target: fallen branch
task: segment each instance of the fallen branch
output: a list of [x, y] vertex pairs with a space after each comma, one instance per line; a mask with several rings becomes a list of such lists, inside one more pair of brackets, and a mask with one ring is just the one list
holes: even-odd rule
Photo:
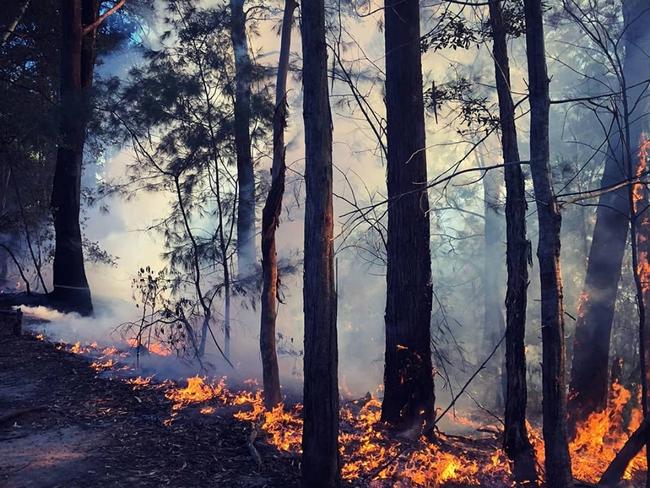
[[40, 405], [42, 406], [38, 406], [21, 409], [17, 409], [9, 412], [0, 416], [0, 425], [8, 421], [13, 420], [24, 415], [35, 412], [40, 411], [47, 410], [46, 406]]
[[605, 487], [614, 487], [619, 483], [629, 464], [645, 445], [649, 430], [650, 423], [645, 420], [630, 437], [603, 474], [598, 485]]

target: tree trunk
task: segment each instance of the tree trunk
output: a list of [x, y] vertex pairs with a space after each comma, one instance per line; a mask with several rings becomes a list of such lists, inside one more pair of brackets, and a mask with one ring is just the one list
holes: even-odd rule
[[527, 208], [524, 177], [521, 169], [515, 121], [515, 110], [511, 94], [510, 73], [506, 34], [500, 0], [491, 0], [489, 4], [496, 82], [499, 105], [502, 149], [505, 166], [504, 171], [506, 190], [506, 225], [507, 247], [506, 257], [508, 274], [506, 298], [506, 395], [504, 449], [514, 464], [514, 476], [518, 482], [536, 486], [537, 475], [534, 452], [528, 437], [526, 421], [527, 388], [526, 375], [525, 336], [528, 276], [529, 242], [526, 235], [526, 214]]
[[385, 0], [386, 99], [388, 156], [387, 161], [388, 221], [387, 244], [387, 298], [385, 314], [386, 341], [382, 419], [400, 428], [428, 429], [435, 419], [430, 330], [432, 295], [428, 193], [426, 187], [427, 179], [425, 131], [423, 106], [420, 39], [419, 0]]
[[229, 277], [226, 277], [224, 287], [224, 354], [227, 359], [231, 361], [231, 288], [230, 281]]
[[542, 4], [541, 0], [524, 0], [528, 67], [529, 99], [531, 111], [530, 146], [531, 171], [539, 224], [538, 256], [540, 272], [541, 298], [541, 319], [543, 350], [543, 431], [545, 447], [545, 470], [547, 487], [564, 488], [573, 486], [566, 427], [565, 353], [564, 334], [564, 320], [560, 263], [560, 239], [561, 217], [552, 186], [550, 165], [549, 128], [549, 81], [546, 64]]
[[[0, 289], [4, 288], [8, 283], [7, 279], [8, 275], [9, 259], [9, 254], [2, 248], [0, 248]], [[4, 235], [0, 235], [0, 244], [2, 244], [4, 240]]]
[[[632, 262], [636, 289], [639, 320], [639, 360], [640, 366], [641, 400], [644, 422], [649, 420], [650, 391], [648, 387], [650, 383], [650, 335], [648, 331], [650, 323], [648, 316], [648, 306], [650, 302], [650, 216], [647, 209], [650, 202], [647, 187], [643, 184], [636, 184], [629, 188], [630, 205], [633, 210], [630, 221], [630, 230], [632, 246]], [[638, 155], [638, 163], [636, 167], [636, 176], [642, 178], [648, 169], [648, 158], [647, 154], [650, 144], [643, 134]], [[650, 434], [646, 439], [646, 457], [650, 463]], [[650, 476], [647, 476], [646, 486], [650, 487]], [[630, 162], [632, 163], [633, 154], [630, 154]]]
[[[8, 204], [7, 199], [11, 174], [9, 164], [2, 164], [0, 167], [0, 218], [4, 218], [4, 214]], [[10, 257], [8, 252], [4, 248], [0, 247], [0, 289], [8, 285], [7, 277], [8, 278], [9, 261]], [[2, 232], [0, 235], [0, 244], [5, 244], [10, 237], [9, 233]]]
[[60, 132], [51, 202], [55, 229], [55, 252], [53, 270], [53, 281], [54, 289], [51, 295], [55, 303], [64, 310], [88, 314], [92, 312], [91, 296], [85, 272], [80, 225], [79, 221], [82, 165], [87, 123], [89, 116], [88, 92], [92, 85], [93, 70], [95, 58], [95, 33], [83, 35], [83, 26], [97, 18], [98, 6], [94, 0], [61, 0], [62, 33], [60, 86], [61, 106]]
[[338, 393], [337, 300], [334, 284], [333, 247], [332, 156], [332, 119], [329, 105], [324, 0], [310, 0], [302, 3], [303, 111], [305, 134], [305, 176], [306, 194], [304, 240], [304, 286], [303, 291], [304, 313], [304, 421], [302, 447], [302, 487], [307, 488], [330, 488], [340, 486], [340, 468], [338, 447], [339, 397]]
[[251, 118], [251, 85], [252, 65], [249, 54], [246, 32], [246, 16], [244, 10], [244, 0], [231, 0], [231, 38], [233, 47], [235, 66], [235, 80], [236, 88], [234, 109], [235, 115], [235, 125], [234, 130], [237, 164], [238, 188], [237, 231], [237, 247], [238, 271], [240, 276], [250, 273], [255, 264], [256, 255], [255, 248], [255, 189], [254, 170], [251, 149], [250, 122]]
[[607, 487], [616, 487], [622, 478], [629, 464], [636, 456], [646, 444], [647, 435], [650, 435], [650, 425], [646, 419], [629, 438], [621, 449], [617, 454], [601, 477], [598, 486]]
[[[504, 316], [502, 312], [503, 298], [501, 292], [502, 282], [502, 240], [504, 231], [502, 217], [499, 212], [500, 206], [499, 198], [502, 185], [500, 172], [496, 171], [486, 172], [483, 181], [484, 219], [484, 241], [483, 274], [482, 282], [484, 297], [484, 345], [483, 352], [487, 355], [494, 349], [501, 340], [505, 330]], [[506, 386], [503, 350], [500, 348], [493, 361], [488, 362], [486, 366], [486, 377], [491, 387], [486, 389], [486, 400], [488, 405], [501, 409], [504, 407], [505, 390]], [[483, 165], [483, 158], [479, 156], [479, 165]]]
[[[607, 406], [609, 350], [616, 299], [628, 232], [630, 211], [628, 189], [624, 187], [616, 191], [605, 193], [599, 199], [584, 288], [581, 298], [574, 340], [569, 403], [570, 425], [573, 430], [576, 422], [587, 418], [590, 413], [602, 410]], [[650, 32], [646, 29], [650, 21], [650, 9], [640, 0], [625, 0], [623, 4], [625, 25], [625, 43], [624, 72], [627, 93], [628, 105], [635, 106], [647, 88], [645, 84], [637, 85], [650, 76], [647, 60], [647, 53], [650, 48]], [[606, 161], [601, 186], [605, 187], [627, 179], [625, 136], [615, 128], [609, 142], [609, 154]], [[639, 113], [633, 116], [630, 130], [631, 141], [636, 146], [647, 109], [647, 102], [641, 102], [635, 110]]]
[[284, 134], [287, 113], [286, 88], [288, 73], [294, 10], [297, 6], [296, 0], [285, 0], [284, 12], [281, 36], [281, 45], [276, 84], [275, 109], [273, 123], [273, 160], [271, 172], [272, 179], [271, 186], [263, 211], [262, 222], [262, 264], [263, 286], [261, 301], [261, 315], [260, 348], [262, 360], [264, 399], [266, 408], [271, 409], [282, 401], [276, 345], [276, 326], [279, 277], [276, 248], [276, 233], [281, 213], [286, 171]]

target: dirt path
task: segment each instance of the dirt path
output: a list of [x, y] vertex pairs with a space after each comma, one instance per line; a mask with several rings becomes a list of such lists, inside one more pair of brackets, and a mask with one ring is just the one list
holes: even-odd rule
[[0, 337], [0, 486], [9, 488], [82, 487], [209, 487], [297, 487], [298, 464], [296, 459], [278, 453], [275, 449], [260, 441], [255, 444], [263, 461], [262, 467], [257, 469], [247, 445], [249, 426], [236, 421], [225, 411], [217, 415], [205, 416], [190, 408], [183, 411], [169, 427], [162, 422], [170, 417], [171, 406], [161, 389], [137, 390], [120, 380], [99, 377], [84, 359], [59, 349], [54, 345], [27, 335], [20, 338]]

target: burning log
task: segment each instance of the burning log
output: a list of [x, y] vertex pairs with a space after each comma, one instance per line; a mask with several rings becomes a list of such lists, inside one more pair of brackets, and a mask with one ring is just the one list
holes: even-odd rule
[[22, 333], [22, 311], [18, 309], [16, 310], [0, 310], [0, 335], [5, 336], [11, 335], [16, 336], [20, 336]]
[[598, 485], [605, 487], [612, 487], [617, 486], [626, 471], [628, 466], [645, 445], [649, 430], [650, 424], [646, 419], [629, 438], [603, 474]]

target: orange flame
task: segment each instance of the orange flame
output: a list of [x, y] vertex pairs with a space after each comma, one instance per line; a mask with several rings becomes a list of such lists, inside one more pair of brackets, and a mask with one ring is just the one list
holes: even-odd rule
[[[649, 202], [647, 187], [644, 183], [635, 183], [632, 188], [634, 213], [638, 220], [638, 232], [637, 236], [638, 248], [637, 254], [638, 258], [637, 271], [640, 278], [642, 291], [647, 295], [650, 290], [650, 265], [648, 240], [650, 232], [650, 213], [646, 210]], [[650, 142], [643, 133], [642, 135], [638, 153], [638, 162], [636, 170], [636, 177], [640, 180], [646, 174], [648, 167], [648, 151], [650, 148]]]
[[[394, 486], [437, 487], [447, 483], [459, 486], [507, 487], [514, 486], [507, 457], [501, 449], [473, 448], [471, 444], [440, 436], [441, 442], [434, 443], [426, 439], [408, 440], [389, 435], [381, 421], [381, 403], [376, 397], [349, 403], [341, 409], [340, 452], [342, 463], [342, 477], [349, 482], [367, 482], [374, 487]], [[202, 415], [214, 415], [221, 406], [233, 407], [235, 419], [255, 424], [264, 435], [267, 442], [279, 450], [297, 455], [301, 453], [302, 431], [301, 404], [290, 408], [280, 405], [270, 411], [265, 409], [262, 394], [255, 381], [247, 381], [245, 391], [232, 391], [227, 388], [225, 378], [208, 382], [205, 377], [195, 376], [187, 379], [187, 385], [179, 386], [169, 381], [153, 385], [151, 377], [125, 379], [134, 389], [165, 388], [165, 396], [171, 403], [171, 417], [163, 422], [169, 426], [185, 407], [195, 406]], [[575, 477], [590, 482], [595, 482], [634, 430], [640, 425], [642, 417], [639, 409], [629, 410], [633, 394], [616, 382], [612, 387], [613, 397], [607, 410], [593, 414], [578, 426], [577, 434], [570, 444], [570, 449]], [[115, 368], [114, 354], [123, 354], [114, 348], [99, 349], [97, 344], [83, 345], [77, 343], [67, 349], [78, 354], [101, 351], [105, 354], [90, 365], [98, 371]], [[644, 455], [639, 455], [633, 461], [625, 474], [625, 479], [632, 479], [647, 469]], [[528, 428], [541, 467], [544, 460], [544, 445], [538, 431]], [[455, 420], [462, 425], [478, 428], [482, 426], [470, 419], [459, 417]]]
[[169, 356], [173, 353], [171, 349], [165, 345], [158, 342], [151, 342], [146, 345], [136, 339], [138, 338], [128, 338], [127, 342], [131, 348], [137, 348], [139, 344], [141, 348], [144, 349], [150, 353], [159, 356]]
[[[625, 408], [629, 403], [632, 397], [631, 392], [618, 383], [613, 383], [612, 388], [612, 399], [609, 406], [604, 411], [592, 413], [588, 418], [577, 426], [577, 432], [569, 447], [573, 461], [573, 473], [576, 478], [591, 482], [596, 482], [633, 432], [637, 429], [642, 420], [638, 409], [633, 410], [627, 426], [625, 420]], [[646, 470], [645, 456], [637, 456], [629, 466], [623, 479], [630, 479], [635, 471]]]
[[[488, 486], [482, 481], [486, 479], [500, 480], [495, 486], [511, 486], [509, 465], [503, 452], [498, 450], [479, 461], [461, 450], [457, 453], [444, 451], [436, 445], [423, 438], [415, 443], [404, 443], [386, 435], [380, 422], [381, 404], [376, 398], [371, 398], [363, 403], [355, 415], [356, 403], [341, 409], [340, 453], [342, 460], [342, 476], [345, 480], [352, 481], [361, 479], [395, 481], [391, 486], [436, 486], [445, 482], [461, 483], [465, 486]], [[188, 387], [170, 389], [166, 397], [173, 401], [172, 409], [176, 415], [179, 410], [191, 404], [216, 400], [225, 405], [241, 407], [234, 415], [235, 419], [253, 423], [266, 434], [267, 441], [279, 450], [296, 454], [301, 454], [302, 422], [300, 405], [287, 409], [282, 404], [269, 411], [264, 408], [261, 391], [253, 393], [249, 391], [231, 392], [225, 387], [224, 380], [220, 380], [218, 388], [208, 385], [202, 377], [188, 378]], [[211, 406], [203, 406], [199, 413], [208, 414], [217, 411]]]
[[[632, 397], [631, 392], [617, 382], [612, 385], [611, 402], [605, 410], [592, 413], [588, 418], [577, 425], [576, 434], [569, 445], [572, 462], [572, 469], [574, 478], [591, 483], [597, 483], [603, 473], [631, 435], [641, 425], [642, 417], [641, 410], [637, 407], [626, 413], [626, 411]], [[622, 479], [629, 480], [634, 478], [636, 473], [644, 473], [647, 469], [644, 449], [633, 459], [625, 473]], [[544, 444], [539, 431], [533, 428], [528, 428], [539, 466], [544, 466]]]

